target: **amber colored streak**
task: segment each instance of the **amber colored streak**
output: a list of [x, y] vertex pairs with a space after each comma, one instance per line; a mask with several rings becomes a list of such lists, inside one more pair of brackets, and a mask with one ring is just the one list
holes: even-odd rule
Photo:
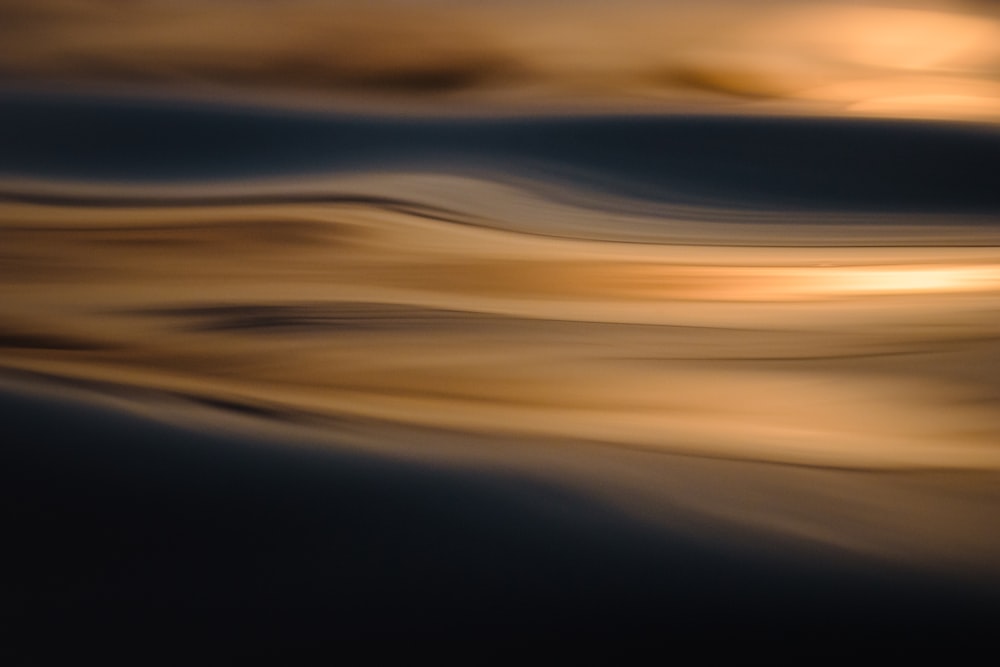
[[14, 0], [0, 5], [0, 75], [23, 81], [140, 83], [206, 91], [311, 91], [327, 101], [380, 100], [395, 111], [411, 109], [405, 102], [492, 110], [558, 106], [562, 109], [715, 107], [732, 111], [781, 110], [790, 113], [972, 119], [1000, 119], [1000, 21], [989, 5], [938, 1], [848, 4], [822, 1], [754, 2], [651, 2], [647, 1], [568, 3], [317, 2], [306, 0], [278, 3], [112, 3], [58, 0]]
[[1000, 295], [1000, 250], [990, 247], [856, 248], [751, 248], [603, 242], [529, 235], [443, 221], [362, 204], [102, 209], [7, 204], [2, 212], [0, 263], [0, 361], [6, 367], [173, 391], [320, 415], [349, 415], [453, 429], [588, 440], [672, 452], [825, 466], [990, 469], [999, 467], [996, 366], [1000, 352], [995, 336]]

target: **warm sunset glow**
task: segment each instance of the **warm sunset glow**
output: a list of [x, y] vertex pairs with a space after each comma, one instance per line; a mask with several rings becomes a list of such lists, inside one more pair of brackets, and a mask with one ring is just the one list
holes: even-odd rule
[[995, 289], [1000, 283], [1000, 270], [994, 267], [986, 268], [915, 268], [891, 268], [855, 271], [847, 271], [842, 278], [847, 287], [862, 291], [888, 291], [921, 292], [956, 291], [986, 289]]
[[785, 2], [589, 0], [584, 8], [551, 0], [532, 2], [363, 2], [295, 0], [279, 3], [179, 2], [108, 3], [97, 0], [12, 0], [0, 6], [0, 23], [17, 27], [5, 34], [0, 71], [21, 80], [151, 85], [182, 91], [249, 97], [270, 93], [288, 103], [314, 105], [319, 102], [403, 109], [434, 107], [454, 96], [481, 110], [557, 109], [746, 110], [750, 107], [809, 115], [851, 114], [964, 119], [1000, 117], [1000, 99], [995, 90], [1000, 59], [1000, 15], [986, 6], [940, 0], [893, 4], [795, 0]]
[[862, 268], [844, 267], [830, 271], [825, 271], [813, 277], [818, 283], [817, 290], [848, 294], [883, 293], [918, 293], [963, 292], [996, 289], [1000, 286], [1000, 268], [996, 267], [866, 267]]
[[[1000, 586], [1000, 2], [986, 0], [0, 0], [0, 490], [6, 578], [0, 574], [0, 617], [36, 631], [24, 664], [73, 664], [89, 647], [141, 646], [126, 664], [143, 664], [180, 644], [182, 666], [214, 640], [220, 666], [279, 656], [278, 665], [337, 661], [291, 658], [293, 650], [342, 652], [343, 640], [440, 639], [487, 647], [526, 636], [570, 641], [627, 633], [668, 646], [718, 641], [739, 652], [804, 636], [818, 652], [852, 635], [904, 647], [950, 626], [965, 642], [976, 623], [995, 645]], [[49, 645], [74, 651], [68, 662], [40, 656]]]

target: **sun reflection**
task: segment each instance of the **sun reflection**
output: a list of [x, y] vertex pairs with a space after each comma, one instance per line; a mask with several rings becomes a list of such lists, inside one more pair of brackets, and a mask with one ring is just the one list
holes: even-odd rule
[[846, 268], [822, 274], [820, 290], [842, 293], [924, 293], [965, 291], [995, 288], [1000, 280], [1000, 270], [996, 267], [880, 267]]
[[703, 267], [661, 265], [641, 269], [623, 267], [609, 274], [607, 282], [620, 286], [620, 296], [636, 298], [651, 296], [649, 287], [655, 283], [655, 293], [660, 298], [670, 299], [718, 301], [820, 301], [833, 297], [862, 297], [870, 295], [908, 295], [941, 293], [960, 294], [984, 293], [1000, 288], [1000, 266], [928, 266], [924, 265], [862, 266], [725, 266]]

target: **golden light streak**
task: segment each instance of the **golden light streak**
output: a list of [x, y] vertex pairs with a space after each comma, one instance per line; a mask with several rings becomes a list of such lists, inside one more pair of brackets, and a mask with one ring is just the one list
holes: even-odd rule
[[160, 1], [109, 4], [95, 1], [12, 0], [0, 6], [0, 30], [5, 47], [0, 56], [0, 73], [17, 82], [138, 84], [211, 95], [260, 95], [285, 104], [371, 104], [397, 112], [458, 107], [492, 112], [530, 109], [671, 111], [693, 109], [814, 114], [997, 120], [1000, 116], [1000, 16], [988, 7], [937, 0], [896, 4], [789, 1], [780, 3], [715, 0], [705, 2], [591, 1], [584, 8], [550, 1], [485, 3], [395, 2], [176, 3]]
[[[993, 391], [992, 345], [964, 343], [994, 336], [1000, 299], [1000, 249], [992, 247], [749, 247], [622, 243], [540, 236], [452, 223], [360, 204], [291, 204], [173, 209], [61, 208], [7, 203], [2, 210], [6, 266], [0, 273], [4, 318], [0, 332], [15, 343], [3, 351], [4, 366], [216, 395], [320, 414], [348, 413], [430, 426], [562, 438], [585, 438], [654, 449], [825, 465], [1000, 468], [1000, 423], [989, 403], [973, 400]], [[65, 349], [15, 345], [32, 337], [67, 341]], [[938, 349], [942, 360], [915, 365], [911, 355]]]
[[843, 290], [853, 292], [898, 292], [915, 293], [963, 292], [996, 289], [1000, 284], [1000, 267], [895, 267], [852, 269], [845, 269], [830, 277], [830, 282]]
[[[549, 178], [545, 171], [449, 176], [400, 151], [410, 171], [302, 176], [284, 178], [149, 186], [3, 179], [0, 218], [0, 382], [42, 375], [152, 417], [199, 429], [312, 437], [322, 447], [358, 448], [432, 465], [472, 465], [565, 482], [670, 525], [745, 527], [902, 560], [998, 571], [1000, 483], [1000, 247], [995, 220], [979, 214], [920, 210], [901, 201], [932, 179], [910, 174], [889, 185], [887, 212], [860, 212], [867, 202], [818, 202], [814, 214], [762, 208], [724, 193], [699, 204], [632, 201]], [[762, 133], [789, 115], [976, 121], [959, 129], [989, 133], [1000, 118], [1000, 10], [986, 2], [935, 0], [786, 0], [389, 1], [289, 0], [283, 2], [0, 0], [0, 76], [7, 87], [136, 94], [145, 106], [163, 100], [288, 107], [427, 117], [615, 113], [766, 115]], [[841, 163], [802, 157], [816, 180], [862, 168], [875, 149], [854, 145]], [[990, 164], [981, 154], [957, 171], [937, 204], [960, 201], [964, 173], [981, 196]], [[800, 127], [891, 128], [896, 123], [803, 123]], [[769, 169], [767, 149], [745, 155], [748, 170]], [[906, 123], [916, 141], [934, 124]]]

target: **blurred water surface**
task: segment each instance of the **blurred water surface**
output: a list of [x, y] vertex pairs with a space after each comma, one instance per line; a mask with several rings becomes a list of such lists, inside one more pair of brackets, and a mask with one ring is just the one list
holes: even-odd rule
[[[491, 518], [466, 543], [468, 562], [452, 576], [477, 578], [517, 544], [559, 571], [545, 531], [559, 526], [562, 550], [585, 549], [589, 573], [634, 570], [634, 581], [607, 572], [603, 600], [630, 601], [649, 576], [648, 604], [678, 587], [655, 559], [699, 560], [708, 552], [731, 577], [735, 561], [769, 564], [746, 575], [744, 596], [762, 596], [778, 560], [828, 575], [830, 564], [966, 584], [996, 595], [1000, 497], [1000, 205], [994, 9], [989, 4], [857, 5], [781, 3], [751, 22], [745, 7], [680, 3], [588, 4], [587, 21], [553, 3], [377, 4], [350, 14], [345, 3], [247, 3], [235, 25], [228, 4], [67, 2], [5, 4], [20, 27], [0, 61], [7, 83], [0, 97], [0, 367], [12, 441], [11, 493], [97, 498], [79, 456], [116, 462], [132, 432], [140, 450], [189, 452], [189, 439], [244, 471], [258, 449], [321, 452], [329, 486], [356, 490], [328, 502], [398, 503], [402, 487], [424, 527], [464, 498]], [[426, 549], [432, 538], [377, 512], [347, 521], [284, 506], [275, 480], [273, 500], [298, 519], [360, 544], [350, 567], [391, 550]], [[148, 554], [130, 560], [136, 578], [78, 584], [85, 607], [107, 586], [129, 597], [175, 565]], [[225, 516], [258, 516], [247, 476], [241, 510], [196, 467], [205, 501]], [[434, 569], [380, 563], [361, 579], [443, 577], [445, 542], [435, 542]], [[156, 477], [139, 458], [114, 469], [113, 492], [147, 498], [133, 480]], [[685, 42], [639, 27], [670, 9], [664, 32], [700, 25]], [[172, 529], [229, 557], [244, 528], [232, 542]], [[275, 584], [282, 606], [314, 605], [312, 597]], [[274, 525], [262, 539], [288, 573]], [[696, 599], [713, 566], [707, 565], [685, 593]], [[387, 24], [390, 12], [416, 12], [413, 24]], [[216, 573], [191, 549], [184, 566]], [[269, 43], [252, 41], [279, 15]], [[563, 601], [575, 581], [543, 594]], [[532, 526], [522, 543], [505, 524]], [[262, 576], [238, 570], [235, 589]], [[497, 595], [493, 579], [468, 595]], [[395, 584], [381, 582], [377, 594], [391, 600]], [[350, 600], [374, 595], [359, 583]], [[108, 32], [111, 14], [127, 28]], [[48, 413], [73, 427], [47, 425]], [[595, 20], [617, 19], [597, 34]], [[426, 44], [425, 61], [408, 58]]]

